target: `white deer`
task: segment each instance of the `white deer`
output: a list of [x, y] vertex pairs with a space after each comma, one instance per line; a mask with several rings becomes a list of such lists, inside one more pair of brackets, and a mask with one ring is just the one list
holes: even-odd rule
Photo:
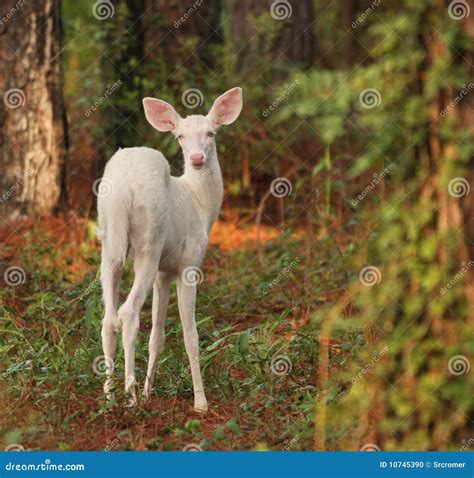
[[[135, 378], [135, 345], [139, 323], [139, 314], [149, 291], [153, 285], [152, 326], [149, 342], [149, 360], [143, 394], [145, 399], [150, 396], [158, 356], [164, 346], [165, 326], [171, 280], [176, 279], [179, 311], [182, 324], [186, 351], [189, 359], [194, 391], [194, 410], [206, 413], [208, 406], [204, 391], [199, 360], [199, 345], [195, 317], [197, 275], [206, 250], [209, 232], [219, 213], [223, 197], [223, 181], [216, 150], [215, 135], [219, 126], [234, 123], [242, 110], [242, 90], [234, 87], [216, 100], [207, 116], [193, 115], [182, 119], [171, 105], [158, 99], [145, 98], [143, 102], [146, 118], [160, 132], [172, 132], [181, 146], [184, 157], [184, 174], [179, 177], [171, 177], [168, 163], [160, 151], [144, 147], [122, 149], [115, 153], [106, 166], [102, 181], [108, 194], [99, 194], [98, 205], [100, 233], [102, 240], [101, 278], [105, 311], [101, 334], [106, 369], [105, 394], [111, 398], [112, 378], [117, 334], [121, 325], [125, 364], [125, 389], [130, 395], [130, 405], [136, 404]], [[126, 300], [117, 311], [121, 276], [128, 251], [134, 260], [134, 279], [132, 288]]]

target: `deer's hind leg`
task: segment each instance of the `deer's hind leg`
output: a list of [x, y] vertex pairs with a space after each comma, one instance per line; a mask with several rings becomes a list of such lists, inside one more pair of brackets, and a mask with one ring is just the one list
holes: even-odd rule
[[156, 249], [152, 252], [148, 252], [144, 254], [135, 255], [134, 270], [135, 274], [132, 288], [125, 302], [120, 308], [118, 312], [119, 319], [122, 324], [122, 339], [124, 351], [125, 365], [125, 391], [131, 394], [130, 406], [136, 404], [135, 379], [135, 346], [137, 334], [139, 326], [139, 314], [149, 291], [157, 273], [161, 249]]
[[104, 355], [103, 359], [105, 367], [106, 380], [104, 386], [104, 391], [108, 399], [112, 399], [112, 378], [114, 367], [114, 360], [116, 348], [116, 337], [120, 327], [120, 323], [117, 314], [117, 310], [120, 288], [120, 282], [123, 271], [123, 264], [115, 260], [109, 258], [107, 251], [104, 246], [101, 265], [101, 279], [105, 311], [105, 315], [102, 324], [101, 334], [103, 351]]

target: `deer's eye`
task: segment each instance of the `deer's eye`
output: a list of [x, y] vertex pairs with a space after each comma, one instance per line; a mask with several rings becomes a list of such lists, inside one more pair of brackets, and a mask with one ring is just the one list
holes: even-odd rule
[[210, 130], [207, 134], [208, 137], [213, 138], [215, 135], [215, 133], [211, 131]]
[[179, 140], [180, 140], [184, 139], [184, 135], [180, 134], [182, 135], [178, 135], [177, 138]]

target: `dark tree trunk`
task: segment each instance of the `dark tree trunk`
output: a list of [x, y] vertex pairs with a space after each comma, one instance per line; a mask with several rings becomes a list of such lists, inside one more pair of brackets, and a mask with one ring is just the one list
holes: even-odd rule
[[[312, 65], [315, 59], [316, 43], [314, 28], [314, 12], [312, 0], [301, 0], [289, 3], [281, 2], [273, 2], [265, 0], [228, 0], [229, 15], [231, 15], [231, 32], [235, 50], [239, 59], [237, 66], [238, 70], [257, 63], [256, 59], [265, 52], [271, 51], [273, 57], [284, 63], [290, 62], [302, 68], [306, 68]], [[279, 33], [270, 43], [269, 38], [261, 39], [261, 28], [255, 25], [254, 20], [262, 14], [268, 14], [277, 25]]]
[[298, 0], [300, 1], [291, 3], [292, 7], [291, 14], [285, 22], [276, 45], [277, 53], [282, 56], [282, 62], [290, 62], [304, 69], [308, 68], [313, 64], [315, 57], [316, 40], [314, 32], [314, 18], [313, 0]]
[[230, 16], [230, 22], [231, 40], [233, 43], [233, 49], [237, 57], [236, 66], [238, 70], [244, 69], [254, 64], [255, 59], [260, 53], [260, 44], [258, 35], [258, 31], [251, 20], [268, 10], [268, 3], [264, 0], [228, 0], [228, 13]]
[[37, 211], [51, 213], [65, 195], [61, 193], [61, 186], [64, 182], [65, 157], [67, 148], [66, 135], [66, 121], [62, 86], [61, 45], [61, 32], [59, 0], [39, 0], [21, 4], [13, 0], [2, 0], [2, 14], [8, 13], [8, 21], [0, 25], [0, 63], [2, 71], [0, 78], [0, 91], [3, 98], [0, 116], [0, 189], [2, 193], [0, 200], [0, 210], [9, 217]]
[[[147, 0], [153, 7], [153, 11], [161, 17], [161, 35], [164, 39], [164, 43], [160, 43], [160, 49], [164, 49], [170, 53], [175, 53], [181, 49], [186, 38], [193, 37], [197, 40], [195, 52], [201, 62], [212, 69], [214, 61], [212, 45], [223, 42], [223, 35], [220, 29], [220, 18], [222, 10], [222, 0], [203, 0], [199, 3], [195, 2], [184, 2], [180, 0]], [[150, 34], [149, 43], [156, 44], [156, 28], [146, 27]], [[192, 55], [189, 59], [191, 63], [197, 60]]]
[[[466, 180], [470, 187], [470, 192], [460, 198], [459, 202], [461, 211], [461, 226], [465, 240], [466, 250], [462, 258], [467, 262], [474, 258], [474, 158], [471, 154], [466, 170]], [[474, 94], [472, 91], [465, 96], [458, 106], [458, 111], [459, 125], [462, 131], [472, 133], [474, 130]], [[467, 86], [471, 87], [474, 76], [474, 54], [473, 49], [462, 51], [462, 60], [469, 72], [468, 78], [470, 79]], [[466, 296], [472, 308], [474, 304], [474, 268], [470, 267], [466, 279]], [[473, 44], [474, 38], [474, 15], [472, 12], [463, 21], [462, 26], [464, 31]], [[471, 315], [469, 324], [471, 328], [474, 322]]]
[[344, 28], [345, 28], [347, 32], [344, 38], [343, 65], [346, 68], [348, 68], [355, 63], [354, 53], [356, 42], [356, 38], [357, 30], [352, 25], [357, 12], [359, 7], [358, 0], [347, 0], [344, 2], [343, 17]]

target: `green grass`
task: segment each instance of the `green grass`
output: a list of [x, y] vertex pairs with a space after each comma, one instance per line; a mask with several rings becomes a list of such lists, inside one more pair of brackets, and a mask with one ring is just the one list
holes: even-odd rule
[[[123, 354], [120, 346], [116, 361], [116, 401], [111, 404], [103, 401], [102, 388], [103, 377], [93, 371], [93, 360], [101, 355], [100, 326], [103, 312], [100, 286], [97, 280], [99, 245], [90, 237], [83, 244], [69, 243], [56, 247], [52, 236], [43, 230], [30, 232], [24, 247], [7, 249], [5, 254], [26, 271], [27, 279], [23, 285], [5, 288], [2, 293], [2, 393], [3, 410], [1, 417], [4, 444], [19, 443], [27, 449], [102, 449], [179, 450], [191, 443], [210, 450], [281, 449], [303, 450], [312, 448], [314, 406], [317, 393], [316, 361], [318, 350], [317, 329], [310, 319], [310, 312], [314, 304], [326, 302], [325, 292], [320, 285], [320, 274], [328, 272], [323, 268], [307, 269], [312, 259], [307, 257], [296, 265], [287, 267], [295, 257], [307, 254], [304, 243], [284, 236], [267, 244], [262, 265], [253, 250], [222, 251], [212, 247], [203, 266], [205, 278], [199, 289], [196, 317], [201, 341], [201, 363], [210, 410], [204, 417], [193, 412], [192, 384], [179, 321], [174, 285], [167, 318], [165, 348], [160, 357], [152, 399], [134, 409], [124, 408], [123, 383]], [[142, 387], [146, 370], [151, 297], [142, 311], [137, 348], [137, 380]], [[291, 364], [291, 371], [279, 375], [272, 372], [272, 358], [281, 356]], [[129, 263], [122, 287], [123, 299], [132, 282]], [[338, 344], [334, 344], [335, 364], [339, 359]], [[274, 280], [273, 287], [265, 293], [264, 289]], [[44, 237], [42, 245], [34, 241], [38, 237]]]
[[[39, 224], [22, 229], [22, 235], [6, 241], [2, 255], [3, 270], [14, 264], [25, 269], [24, 284], [4, 287], [1, 293], [0, 439], [3, 446], [15, 443], [32, 450], [181, 450], [188, 446], [211, 450], [355, 450], [375, 444], [384, 450], [459, 450], [468, 438], [473, 395], [468, 367], [473, 334], [468, 325], [468, 308], [461, 279], [444, 295], [439, 292], [456, 272], [456, 265], [439, 267], [432, 250], [418, 233], [407, 239], [404, 231], [421, 230], [411, 227], [413, 221], [426, 221], [422, 213], [403, 216], [389, 216], [367, 241], [365, 228], [352, 221], [353, 231], [320, 228], [295, 235], [290, 229], [265, 243], [260, 255], [254, 245], [236, 241], [234, 248], [211, 246], [203, 264], [204, 280], [199, 288], [196, 314], [201, 348], [201, 366], [210, 409], [206, 415], [195, 414], [189, 365], [183, 342], [174, 286], [167, 318], [165, 348], [160, 357], [151, 401], [127, 409], [123, 388], [123, 354], [119, 345], [116, 363], [116, 401], [105, 402], [102, 391], [104, 377], [93, 370], [93, 363], [101, 354], [100, 327], [103, 311], [97, 274], [100, 246], [91, 235], [83, 239], [73, 231], [63, 238], [61, 224], [52, 232]], [[151, 297], [142, 311], [137, 347], [137, 379], [141, 388], [146, 374]], [[365, 286], [358, 274], [368, 264], [379, 267], [380, 283]], [[457, 356], [467, 365], [461, 373], [452, 373], [449, 363]], [[131, 267], [128, 263], [122, 287], [122, 301], [131, 285]]]

